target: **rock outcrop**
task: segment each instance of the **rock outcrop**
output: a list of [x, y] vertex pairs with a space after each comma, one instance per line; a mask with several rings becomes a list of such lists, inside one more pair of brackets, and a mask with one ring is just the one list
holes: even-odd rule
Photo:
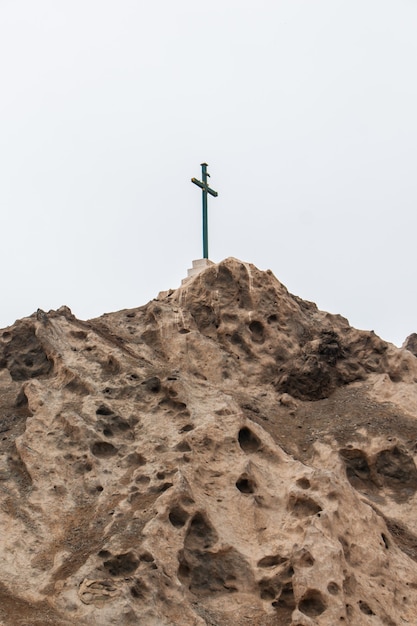
[[417, 361], [414, 340], [399, 349], [371, 333], [352, 329], [345, 318], [319, 311], [315, 305], [290, 294], [271, 273], [229, 258], [189, 279], [180, 289], [164, 293], [144, 307], [105, 315], [89, 322], [77, 320], [67, 307], [25, 318], [0, 332], [0, 624], [4, 626], [86, 625], [217, 626], [308, 626], [417, 624]]

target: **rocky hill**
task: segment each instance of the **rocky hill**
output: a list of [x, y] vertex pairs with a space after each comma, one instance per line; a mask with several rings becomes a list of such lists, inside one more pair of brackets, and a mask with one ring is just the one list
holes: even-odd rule
[[308, 626], [417, 624], [417, 384], [416, 337], [400, 350], [370, 332], [354, 330], [345, 318], [319, 311], [315, 305], [290, 294], [271, 273], [233, 259], [211, 266], [176, 290], [166, 292], [145, 306], [106, 315], [87, 322], [76, 319], [67, 308], [35, 314], [0, 332], [0, 624], [4, 626], [125, 625], [162, 626]]

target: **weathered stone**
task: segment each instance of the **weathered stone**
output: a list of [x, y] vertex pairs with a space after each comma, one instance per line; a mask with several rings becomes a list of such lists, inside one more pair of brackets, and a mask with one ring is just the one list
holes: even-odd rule
[[145, 306], [82, 323], [66, 307], [27, 318], [0, 332], [0, 521], [1, 529], [0, 624], [101, 625], [191, 626], [308, 625], [417, 623], [417, 417], [417, 361], [411, 340], [400, 350], [371, 333], [352, 329], [345, 318], [319, 311], [315, 305], [292, 295], [271, 274], [232, 258], [190, 277], [178, 290], [165, 292]]

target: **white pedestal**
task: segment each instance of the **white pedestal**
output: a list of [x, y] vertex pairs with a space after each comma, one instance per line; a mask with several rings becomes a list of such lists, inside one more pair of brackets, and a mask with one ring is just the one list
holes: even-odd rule
[[192, 278], [199, 274], [199, 273], [207, 268], [212, 265], [214, 265], [214, 263], [208, 259], [200, 259], [192, 261], [192, 268], [188, 269], [187, 274], [187, 278], [182, 280], [182, 286], [186, 283]]

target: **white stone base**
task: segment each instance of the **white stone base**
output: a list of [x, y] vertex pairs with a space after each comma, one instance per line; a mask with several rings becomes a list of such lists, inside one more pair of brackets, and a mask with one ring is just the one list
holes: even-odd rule
[[199, 273], [207, 268], [212, 265], [214, 265], [214, 263], [208, 259], [200, 259], [192, 261], [192, 268], [188, 269], [187, 274], [187, 278], [182, 280], [182, 286], [186, 283], [192, 278], [199, 274]]

